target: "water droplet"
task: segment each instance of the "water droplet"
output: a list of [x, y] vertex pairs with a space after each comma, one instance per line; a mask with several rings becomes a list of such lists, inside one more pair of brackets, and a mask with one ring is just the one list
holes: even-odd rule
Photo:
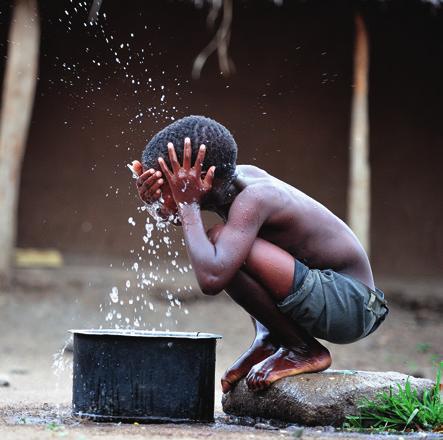
[[118, 288], [114, 286], [113, 288], [112, 286], [111, 293], [109, 295], [113, 303], [117, 303], [119, 298], [118, 297]]

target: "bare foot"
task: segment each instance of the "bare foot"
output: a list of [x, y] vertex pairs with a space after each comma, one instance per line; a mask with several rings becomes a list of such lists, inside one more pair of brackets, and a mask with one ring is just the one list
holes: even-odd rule
[[314, 349], [309, 349], [305, 352], [293, 351], [282, 347], [272, 355], [261, 362], [252, 367], [246, 378], [246, 382], [250, 390], [256, 391], [265, 389], [274, 382], [284, 377], [296, 375], [309, 372], [310, 373], [322, 371], [328, 368], [331, 364], [331, 357], [329, 351], [319, 343]]
[[231, 389], [234, 384], [247, 375], [251, 368], [258, 363], [267, 358], [271, 355], [276, 352], [278, 348], [267, 339], [266, 340], [260, 339], [256, 339], [248, 350], [242, 355], [237, 360], [225, 373], [222, 378], [221, 382], [223, 393], [227, 393]]

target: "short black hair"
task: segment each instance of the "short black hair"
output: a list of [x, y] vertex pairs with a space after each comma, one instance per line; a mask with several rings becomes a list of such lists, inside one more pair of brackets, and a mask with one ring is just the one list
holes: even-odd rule
[[206, 153], [202, 169], [202, 171], [206, 171], [210, 166], [216, 166], [215, 177], [224, 181], [230, 182], [235, 174], [237, 154], [237, 145], [233, 137], [227, 128], [214, 120], [206, 117], [191, 115], [178, 120], [164, 128], [153, 137], [146, 146], [142, 156], [142, 163], [146, 169], [159, 169], [158, 158], [162, 157], [170, 167], [167, 146], [169, 142], [173, 143], [179, 162], [183, 164], [183, 156], [184, 138], [189, 137], [191, 141], [192, 151], [192, 164], [194, 164], [200, 145], [203, 144], [206, 146]]

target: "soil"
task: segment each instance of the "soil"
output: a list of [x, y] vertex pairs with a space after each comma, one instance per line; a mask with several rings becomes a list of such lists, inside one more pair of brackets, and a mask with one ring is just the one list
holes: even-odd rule
[[[226, 368], [248, 347], [253, 337], [253, 330], [248, 315], [224, 294], [212, 298], [197, 294], [181, 295], [181, 308], [175, 307], [171, 317], [164, 317], [169, 302], [158, 290], [148, 296], [156, 311], [143, 314], [147, 325], [159, 329], [162, 321], [169, 330], [212, 332], [224, 335], [217, 348], [216, 385], [215, 396], [216, 424], [205, 425], [115, 425], [80, 422], [70, 416], [71, 385], [70, 366], [72, 355], [66, 352], [62, 357], [66, 369], [56, 372], [53, 367], [54, 355], [59, 353], [69, 336], [67, 331], [71, 328], [89, 328], [110, 325], [104, 320], [109, 310], [109, 293], [113, 285], [122, 285], [122, 273], [99, 266], [68, 266], [55, 270], [22, 270], [16, 272], [13, 287], [0, 292], [0, 378], [6, 378], [11, 385], [0, 388], [0, 439], [41, 439], [62, 437], [78, 440], [93, 438], [159, 438], [193, 438], [212, 437], [217, 439], [294, 436], [294, 431], [259, 429], [267, 426], [247, 427], [227, 424], [222, 412], [220, 378]], [[392, 370], [433, 379], [435, 362], [442, 358], [443, 322], [439, 311], [422, 308], [418, 311], [400, 306], [401, 281], [396, 281], [396, 300], [391, 305], [391, 312], [387, 320], [377, 332], [366, 339], [350, 345], [335, 345], [326, 343], [332, 354], [334, 369]], [[305, 430], [303, 437], [321, 438], [337, 435], [319, 428]], [[344, 438], [357, 435], [340, 433]], [[128, 309], [125, 315], [133, 317]]]

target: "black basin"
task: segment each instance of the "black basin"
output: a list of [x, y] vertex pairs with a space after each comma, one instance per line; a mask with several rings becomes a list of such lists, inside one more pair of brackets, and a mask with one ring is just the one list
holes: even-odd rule
[[78, 416], [91, 418], [96, 421], [123, 422], [212, 422], [214, 414], [215, 341], [222, 336], [205, 333], [154, 332], [131, 330], [72, 330], [74, 338], [73, 387], [73, 413]]

